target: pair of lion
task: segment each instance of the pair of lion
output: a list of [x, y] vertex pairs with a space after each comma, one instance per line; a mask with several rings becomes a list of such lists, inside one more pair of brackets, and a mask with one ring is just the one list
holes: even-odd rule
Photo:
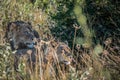
[[[44, 62], [44, 64], [49, 63], [47, 62], [54, 63], [52, 64], [59, 62], [57, 63], [62, 63], [66, 65], [68, 65], [73, 61], [75, 60], [72, 57], [71, 50], [68, 46], [68, 45], [62, 42], [58, 42], [53, 40], [51, 41], [45, 42], [47, 41], [40, 40], [39, 34], [33, 29], [31, 24], [29, 23], [28, 23], [21, 21], [16, 21], [14, 22], [10, 22], [7, 27], [6, 34], [7, 40], [10, 44], [11, 48], [13, 51], [16, 50], [14, 62], [14, 66], [15, 70], [17, 70], [20, 58], [20, 57], [25, 56], [26, 56], [26, 58], [29, 64], [30, 63], [32, 62], [32, 66], [33, 65], [38, 61], [36, 60], [40, 60]], [[41, 56], [38, 58], [36, 57]], [[42, 55], [42, 56], [39, 55], [43, 54]]]

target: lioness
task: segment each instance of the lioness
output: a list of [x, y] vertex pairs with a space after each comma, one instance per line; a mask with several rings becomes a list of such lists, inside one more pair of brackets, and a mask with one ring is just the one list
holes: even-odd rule
[[29, 23], [28, 23], [21, 21], [17, 21], [13, 22], [10, 22], [7, 27], [6, 32], [6, 37], [8, 42], [10, 43], [12, 50], [18, 49], [29, 48], [33, 48], [34, 47], [36, 38], [40, 38], [39, 37], [38, 33], [34, 30], [32, 29], [32, 25]]
[[[74, 61], [74, 60], [72, 56], [71, 50], [67, 44], [63, 42], [50, 41], [48, 42], [41, 41], [40, 45], [41, 43], [42, 45], [41, 46], [41, 50], [39, 51], [43, 51], [43, 53], [46, 59], [49, 59], [46, 61], [51, 61], [51, 60], [55, 62], [58, 61], [60, 63], [62, 63], [66, 65], [72, 64], [70, 63]], [[55, 60], [52, 60], [53, 59]]]

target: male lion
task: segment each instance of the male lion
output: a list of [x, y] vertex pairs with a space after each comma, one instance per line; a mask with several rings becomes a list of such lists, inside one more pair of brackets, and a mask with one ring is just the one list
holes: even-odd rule
[[7, 27], [6, 34], [7, 41], [10, 43], [12, 51], [13, 50], [27, 48], [33, 48], [34, 47], [36, 38], [40, 38], [39, 37], [38, 33], [34, 30], [32, 29], [32, 25], [29, 23], [28, 23], [21, 21], [17, 21], [13, 22], [10, 22]]

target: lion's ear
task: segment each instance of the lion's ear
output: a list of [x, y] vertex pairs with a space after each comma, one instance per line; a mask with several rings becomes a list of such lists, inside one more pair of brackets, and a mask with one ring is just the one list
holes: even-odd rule
[[10, 24], [9, 29], [10, 31], [17, 30], [17, 27], [15, 23], [11, 23], [11, 26]]
[[27, 22], [27, 24], [28, 24], [31, 29], [32, 27], [32, 26], [31, 22]]
[[27, 22], [28, 24], [32, 26], [31, 23], [32, 22]]

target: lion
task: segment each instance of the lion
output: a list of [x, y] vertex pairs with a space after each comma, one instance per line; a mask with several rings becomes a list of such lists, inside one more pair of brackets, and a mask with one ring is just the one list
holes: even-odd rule
[[32, 30], [32, 25], [29, 23], [28, 23], [21, 21], [16, 21], [14, 22], [10, 22], [7, 27], [6, 32], [6, 38], [7, 40], [10, 44], [12, 50], [14, 50], [26, 48], [33, 48], [35, 44], [37, 38], [39, 38], [39, 34], [37, 32], [37, 30], [36, 32], [33, 28]]
[[[73, 61], [72, 52], [69, 46], [68, 47], [68, 43], [62, 42], [54, 42], [53, 44], [53, 42], [50, 44], [54, 45], [56, 50], [57, 58], [58, 56], [59, 63], [62, 63], [66, 65], [72, 64], [70, 63]], [[55, 44], [55, 43], [56, 43], [56, 47]]]
[[49, 76], [54, 77], [53, 75], [56, 74], [58, 74], [62, 72], [63, 73], [70, 70], [72, 66], [73, 68], [74, 67], [73, 65], [77, 64], [76, 63], [73, 57], [72, 52], [70, 48], [67, 43], [55, 41], [53, 40], [54, 41], [49, 41], [47, 42], [41, 41], [42, 46], [41, 47], [42, 50], [41, 50], [44, 56], [44, 62], [43, 71], [43, 75], [46, 75], [46, 72]]
[[[46, 59], [49, 59], [46, 61], [52, 61], [50, 60], [54, 61], [55, 64], [56, 60], [59, 64], [60, 63], [67, 65], [70, 65], [72, 61], [73, 63], [74, 61], [74, 60], [72, 56], [72, 52], [70, 48], [67, 43], [61, 42], [57, 42], [53, 40], [52, 41], [44, 42], [46, 41], [41, 41], [40, 45], [41, 44], [42, 44], [41, 48]], [[52, 60], [53, 59], [55, 60]]]

